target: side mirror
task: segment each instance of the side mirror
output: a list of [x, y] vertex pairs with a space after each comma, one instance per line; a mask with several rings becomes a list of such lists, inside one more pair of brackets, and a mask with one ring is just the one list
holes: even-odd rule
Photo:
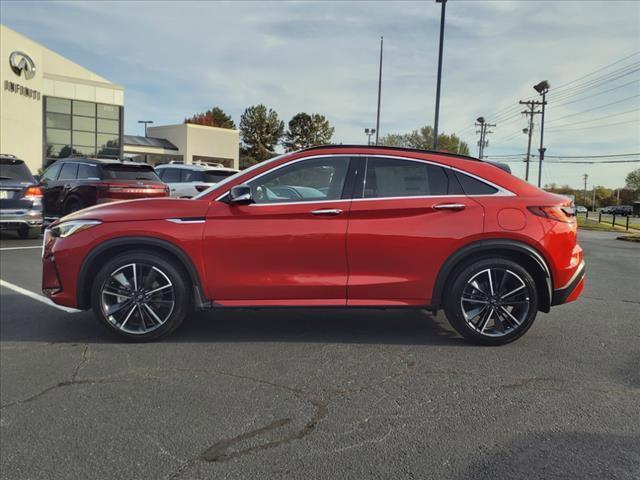
[[231, 204], [244, 205], [254, 203], [252, 195], [251, 188], [249, 185], [239, 185], [232, 187], [229, 193], [229, 200]]
[[33, 176], [34, 179], [37, 183], [41, 181], [41, 176], [36, 174], [37, 175], [33, 175]]

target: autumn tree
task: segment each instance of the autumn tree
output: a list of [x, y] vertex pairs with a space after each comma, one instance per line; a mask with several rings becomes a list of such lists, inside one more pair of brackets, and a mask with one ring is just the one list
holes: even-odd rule
[[254, 163], [263, 161], [275, 155], [275, 148], [280, 141], [284, 133], [284, 122], [279, 119], [275, 111], [261, 104], [248, 107], [241, 116], [240, 125], [240, 134], [242, 142], [241, 152], [245, 158], [244, 165], [247, 166]]
[[632, 189], [630, 190], [640, 191], [640, 168], [639, 168], [632, 171], [627, 175], [625, 180], [627, 188]]
[[334, 130], [327, 119], [323, 115], [315, 113], [310, 115], [306, 113], [302, 112], [295, 115], [288, 123], [288, 130], [285, 134], [283, 144], [285, 151], [289, 152], [316, 145], [325, 145], [330, 143]]
[[195, 114], [191, 117], [185, 119], [183, 123], [188, 123], [209, 126], [230, 129], [235, 129], [236, 126], [232, 118], [228, 115], [219, 107], [213, 107], [212, 109], [202, 113]]
[[[384, 145], [428, 150], [433, 148], [433, 136], [434, 134], [432, 126], [425, 126], [408, 133], [400, 134], [393, 133], [383, 136], [379, 139], [379, 144]], [[449, 135], [445, 134], [438, 134], [438, 150], [465, 155], [469, 155], [469, 148], [467, 142], [462, 142], [460, 138], [454, 134]]]

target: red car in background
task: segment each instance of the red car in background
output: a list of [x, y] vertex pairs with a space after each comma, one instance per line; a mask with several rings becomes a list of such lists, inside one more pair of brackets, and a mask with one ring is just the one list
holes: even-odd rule
[[60, 219], [47, 231], [43, 253], [43, 290], [56, 304], [83, 309], [92, 308], [101, 322], [124, 339], [138, 341], [155, 340], [175, 330], [192, 308], [311, 306], [354, 307], [411, 307], [444, 310], [454, 329], [475, 343], [501, 345], [521, 337], [531, 326], [539, 311], [548, 312], [552, 306], [576, 300], [585, 286], [582, 250], [576, 241], [577, 227], [569, 198], [544, 192], [492, 164], [461, 155], [384, 147], [328, 146], [311, 148], [271, 159], [226, 179], [193, 199], [154, 199], [120, 202], [92, 207]]
[[112, 201], [154, 197], [165, 197], [169, 195], [169, 187], [159, 179], [152, 166], [145, 164], [104, 159], [94, 159], [78, 157], [59, 159], [49, 166], [40, 179], [40, 188], [43, 193], [43, 199], [45, 220], [49, 222], [63, 216], [93, 205]]

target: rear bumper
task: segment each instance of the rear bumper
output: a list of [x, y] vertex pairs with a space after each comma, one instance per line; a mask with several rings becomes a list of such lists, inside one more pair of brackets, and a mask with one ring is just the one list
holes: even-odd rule
[[17, 229], [26, 226], [30, 228], [42, 227], [43, 223], [43, 215], [41, 210], [33, 209], [0, 209], [0, 229]]
[[583, 260], [569, 281], [563, 287], [554, 290], [552, 298], [552, 306], [571, 302], [577, 299], [584, 288], [585, 278], [585, 262]]

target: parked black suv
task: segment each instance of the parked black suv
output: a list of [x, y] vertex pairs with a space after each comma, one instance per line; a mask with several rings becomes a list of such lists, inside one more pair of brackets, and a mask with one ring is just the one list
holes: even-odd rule
[[43, 221], [42, 193], [25, 162], [12, 155], [0, 154], [0, 230], [15, 230], [21, 238], [37, 238], [41, 233]]
[[615, 206], [609, 207], [609, 211], [607, 213], [612, 214], [610, 215], [625, 216], [629, 216], [633, 214], [633, 207], [629, 205], [622, 205], [618, 206]]
[[114, 160], [81, 158], [73, 157], [58, 160], [48, 167], [42, 176], [40, 184], [44, 197], [44, 215], [47, 222], [89, 206], [96, 204], [119, 200], [168, 196], [169, 192], [168, 186], [161, 181], [151, 166], [147, 164]]

